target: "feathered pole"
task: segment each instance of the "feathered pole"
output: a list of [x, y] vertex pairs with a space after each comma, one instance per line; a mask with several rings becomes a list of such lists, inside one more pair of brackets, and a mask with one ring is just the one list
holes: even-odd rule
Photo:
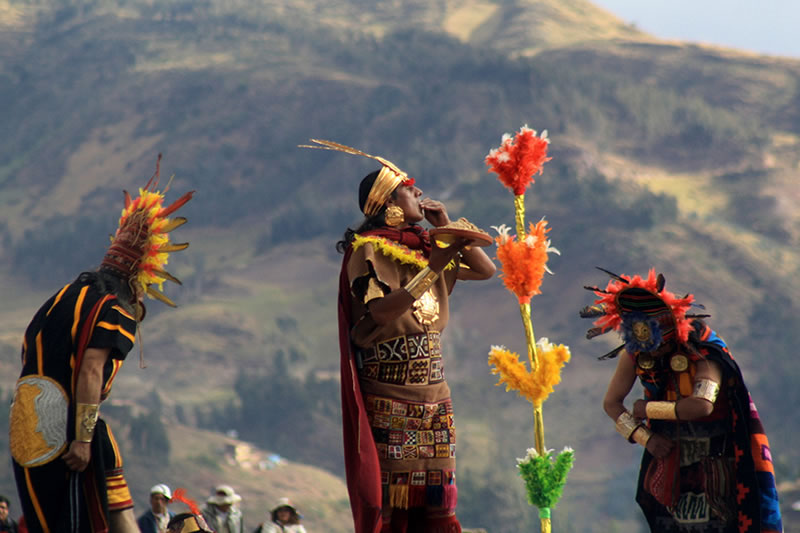
[[543, 218], [536, 224], [531, 223], [526, 233], [524, 195], [537, 173], [541, 174], [543, 164], [551, 159], [547, 155], [548, 140], [546, 130], [539, 136], [526, 125], [513, 138], [508, 134], [503, 136], [501, 146], [491, 151], [485, 160], [490, 172], [496, 172], [499, 180], [514, 193], [516, 236], [510, 235], [510, 229], [504, 225], [495, 228], [499, 234], [496, 240], [498, 246], [497, 257], [502, 266], [502, 278], [507, 289], [517, 297], [526, 337], [529, 372], [517, 353], [510, 352], [501, 346], [493, 346], [489, 354], [489, 364], [494, 366], [492, 373], [501, 375], [497, 385], [505, 384], [507, 390], [515, 390], [533, 404], [535, 448], [528, 449], [526, 457], [517, 460], [519, 471], [526, 483], [529, 502], [538, 508], [542, 533], [551, 533], [550, 510], [559, 499], [575, 454], [567, 447], [552, 461], [552, 451], [546, 450], [542, 405], [560, 379], [561, 368], [571, 357], [567, 346], [550, 344], [546, 338], [536, 341], [531, 314], [531, 298], [539, 293], [544, 272], [552, 273], [546, 266], [548, 253], [560, 254], [547, 237], [547, 222]]

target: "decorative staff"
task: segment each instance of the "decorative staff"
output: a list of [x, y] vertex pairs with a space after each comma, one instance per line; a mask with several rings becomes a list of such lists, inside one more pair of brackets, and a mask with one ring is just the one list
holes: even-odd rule
[[533, 327], [530, 302], [533, 296], [541, 293], [540, 288], [544, 272], [552, 273], [546, 266], [549, 253], [561, 254], [547, 238], [547, 221], [543, 218], [526, 232], [524, 195], [537, 173], [541, 174], [544, 163], [552, 159], [547, 156], [548, 139], [546, 130], [538, 137], [535, 131], [525, 126], [512, 138], [510, 134], [504, 134], [500, 147], [490, 151], [485, 160], [490, 172], [495, 172], [500, 182], [514, 193], [516, 236], [510, 235], [510, 229], [504, 225], [495, 228], [500, 235], [495, 239], [498, 246], [497, 257], [501, 264], [504, 286], [517, 297], [526, 337], [530, 372], [517, 353], [510, 352], [503, 346], [492, 346], [488, 360], [494, 374], [500, 374], [498, 385], [506, 384], [506, 390], [515, 390], [533, 404], [535, 448], [529, 448], [525, 457], [517, 460], [520, 475], [525, 480], [529, 503], [539, 508], [541, 533], [551, 533], [550, 512], [560, 498], [569, 471], [574, 461], [574, 451], [567, 446], [553, 461], [553, 451], [545, 448], [544, 427], [542, 405], [557, 384], [561, 381], [561, 369], [571, 356], [568, 346], [551, 344], [546, 337], [536, 341]]

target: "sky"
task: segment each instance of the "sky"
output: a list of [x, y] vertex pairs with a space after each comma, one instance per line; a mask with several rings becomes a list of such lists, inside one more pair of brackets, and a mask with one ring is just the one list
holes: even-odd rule
[[800, 18], [800, 1], [796, 0], [590, 0], [595, 4], [613, 13], [625, 22], [633, 23], [640, 29], [657, 37], [714, 44], [761, 53], [800, 58], [800, 39], [797, 35]]

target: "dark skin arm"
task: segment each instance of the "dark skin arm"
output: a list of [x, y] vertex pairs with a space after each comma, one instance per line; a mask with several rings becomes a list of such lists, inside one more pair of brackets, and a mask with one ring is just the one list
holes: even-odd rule
[[[110, 349], [87, 348], [83, 357], [78, 376], [75, 401], [79, 403], [94, 404], [99, 404], [103, 380], [103, 368], [110, 354]], [[71, 441], [68, 450], [62, 457], [68, 467], [72, 470], [81, 472], [85, 470], [91, 458], [91, 443], [87, 442]]]
[[[619, 360], [616, 370], [608, 386], [603, 405], [604, 410], [612, 420], [616, 421], [620, 414], [625, 411], [624, 400], [632, 389], [636, 379], [636, 373], [634, 363], [624, 350], [618, 356]], [[672, 441], [655, 432], [647, 442], [646, 447], [649, 452], [656, 457], [663, 457], [668, 455], [674, 445]], [[634, 412], [634, 417], [641, 418], [637, 416]]]
[[[690, 421], [705, 417], [711, 414], [714, 406], [710, 401], [703, 398], [688, 396], [677, 401], [676, 410], [677, 415], [680, 420]], [[696, 371], [694, 378], [695, 382], [701, 379], [709, 379], [718, 383], [722, 383], [722, 372], [720, 367], [716, 362], [707, 360], [697, 362]], [[639, 399], [634, 404], [634, 408], [633, 415], [638, 418], [644, 418], [645, 416], [647, 401]]]

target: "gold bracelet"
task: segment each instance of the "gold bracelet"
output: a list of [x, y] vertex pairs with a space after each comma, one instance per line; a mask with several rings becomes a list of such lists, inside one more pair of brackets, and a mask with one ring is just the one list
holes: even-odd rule
[[632, 436], [640, 424], [636, 420], [626, 409], [618, 417], [615, 422], [615, 427], [618, 433], [631, 443]]
[[709, 379], [704, 378], [698, 380], [695, 384], [692, 396], [695, 397], [705, 399], [713, 404], [717, 398], [719, 393], [720, 387], [719, 383]]
[[646, 427], [640, 424], [635, 430], [632, 435], [632, 440], [645, 448], [647, 443], [652, 436], [652, 432]]
[[415, 300], [419, 299], [433, 284], [439, 276], [439, 273], [432, 271], [429, 266], [426, 266], [410, 281], [404, 286], [405, 290], [410, 293]]
[[91, 442], [96, 424], [98, 419], [99, 409], [99, 404], [76, 403], [75, 428], [75, 440], [81, 442]]
[[667, 420], [677, 420], [677, 402], [673, 401], [648, 401], [646, 404], [646, 416], [648, 419]]

